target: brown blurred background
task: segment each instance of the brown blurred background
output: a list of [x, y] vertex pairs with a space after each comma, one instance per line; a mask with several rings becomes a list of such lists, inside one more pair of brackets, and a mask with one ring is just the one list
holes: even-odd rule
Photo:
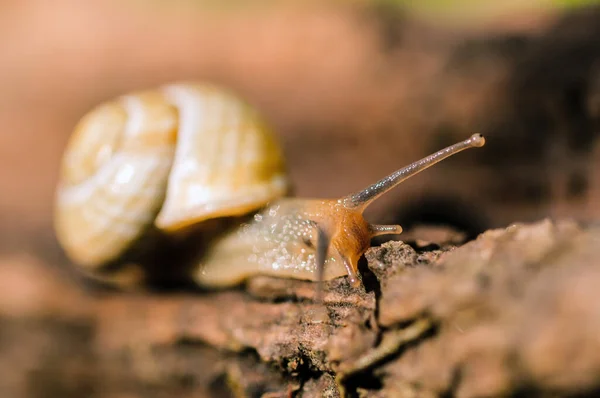
[[[549, 217], [571, 217], [587, 223], [600, 220], [600, 150], [597, 138], [600, 131], [600, 4], [596, 1], [554, 0], [457, 1], [439, 0], [298, 0], [212, 1], [190, 0], [0, 0], [0, 325], [0, 397], [165, 396], [207, 396], [195, 388], [220, 379], [221, 370], [208, 368], [223, 357], [208, 345], [180, 342], [177, 330], [218, 324], [189, 314], [203, 314], [207, 299], [187, 313], [194, 300], [150, 297], [97, 301], [57, 270], [70, 270], [52, 231], [53, 196], [62, 152], [76, 122], [95, 105], [124, 93], [179, 80], [211, 80], [237, 90], [260, 109], [275, 128], [286, 153], [296, 195], [307, 197], [335, 197], [354, 191], [419, 158], [477, 132], [486, 135], [487, 146], [451, 158], [404, 183], [368, 210], [371, 222], [400, 223], [407, 229], [416, 224], [445, 224], [464, 230], [472, 237], [486, 229]], [[596, 348], [597, 327], [579, 327], [596, 306], [580, 312], [577, 303], [594, 303], [594, 295], [573, 294], [568, 284], [553, 283], [539, 301], [549, 307], [525, 306], [523, 311], [550, 313], [558, 305], [556, 326], [528, 322], [565, 339], [566, 345], [558, 344], [547, 354], [576, 352], [576, 361], [555, 360], [554, 365], [568, 363], [579, 378], [581, 362], [595, 357], [586, 340], [569, 340], [569, 336], [587, 336]], [[498, 333], [479, 340], [495, 354]], [[249, 379], [260, 368], [250, 360]], [[156, 387], [168, 379], [166, 391]], [[525, 300], [517, 293], [516, 306]], [[181, 388], [190, 394], [171, 393]], [[158, 346], [159, 356], [149, 355]]]
[[414, 160], [478, 131], [489, 140], [483, 149], [462, 154], [403, 184], [369, 210], [371, 221], [402, 223], [405, 227], [422, 222], [444, 223], [461, 228], [472, 234], [514, 222], [566, 216], [588, 221], [600, 218], [600, 154], [596, 141], [600, 111], [600, 10], [593, 6], [566, 7], [562, 2], [543, 1], [473, 2], [424, 1], [416, 7], [402, 1], [184, 1], [141, 1], [11, 0], [0, 3], [0, 140], [0, 250], [27, 251], [48, 259], [62, 259], [51, 229], [53, 195], [61, 153], [76, 121], [98, 103], [129, 91], [179, 80], [209, 80], [231, 86], [260, 108], [274, 126], [284, 146], [297, 196], [335, 197], [360, 188]]

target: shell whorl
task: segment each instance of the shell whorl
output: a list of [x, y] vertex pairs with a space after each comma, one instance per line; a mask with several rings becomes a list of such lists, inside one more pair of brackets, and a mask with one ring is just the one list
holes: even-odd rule
[[261, 207], [271, 200], [287, 193], [288, 183], [282, 153], [269, 129], [255, 110], [232, 93], [215, 86], [192, 83], [180, 83], [122, 96], [115, 100], [103, 103], [82, 118], [69, 141], [62, 162], [55, 203], [55, 227], [58, 240], [73, 261], [85, 267], [95, 268], [119, 257], [153, 225], [163, 230], [173, 230], [211, 218], [241, 214]]
[[273, 199], [285, 195], [289, 184], [283, 154], [271, 131], [256, 110], [230, 92], [212, 86], [202, 85], [181, 84], [164, 87], [164, 91], [170, 101], [178, 107], [180, 118], [180, 126], [174, 164], [169, 178], [167, 198], [155, 224], [161, 229], [172, 230], [212, 218], [241, 215], [260, 208]]

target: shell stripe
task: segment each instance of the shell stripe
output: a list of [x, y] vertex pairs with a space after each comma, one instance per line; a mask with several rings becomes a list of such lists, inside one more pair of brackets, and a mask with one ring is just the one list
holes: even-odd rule
[[169, 162], [148, 161], [143, 166], [139, 165], [140, 171], [137, 175], [133, 175], [130, 183], [125, 184], [126, 189], [121, 190], [122, 186], [115, 190], [115, 184], [106, 184], [105, 188], [97, 191], [94, 200], [87, 203], [82, 203], [82, 218], [88, 226], [87, 230], [72, 241], [77, 245], [86, 245], [99, 255], [109, 252], [108, 248], [124, 242], [128, 242], [135, 239], [140, 234], [140, 226], [150, 226], [153, 219], [153, 214], [147, 211], [149, 203], [156, 201], [163, 193], [160, 187], [153, 186], [147, 182], [143, 185], [133, 181], [148, 181], [151, 174], [159, 174], [168, 172]]

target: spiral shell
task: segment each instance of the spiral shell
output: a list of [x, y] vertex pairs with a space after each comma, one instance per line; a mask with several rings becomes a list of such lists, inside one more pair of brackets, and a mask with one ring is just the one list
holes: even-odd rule
[[240, 215], [258, 209], [273, 199], [286, 194], [289, 184], [282, 152], [268, 126], [255, 109], [231, 92], [217, 86], [198, 83], [177, 83], [151, 90], [136, 92], [102, 104], [82, 118], [68, 142], [61, 167], [55, 203], [55, 227], [58, 240], [71, 259], [81, 265], [93, 268], [119, 257], [152, 226], [165, 231], [174, 231], [211, 218]]

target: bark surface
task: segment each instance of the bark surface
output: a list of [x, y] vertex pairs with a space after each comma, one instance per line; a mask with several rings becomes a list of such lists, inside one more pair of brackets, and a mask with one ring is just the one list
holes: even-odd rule
[[460, 236], [444, 230], [421, 230], [412, 243], [388, 242], [368, 250], [362, 269], [364, 288], [352, 289], [343, 278], [327, 283], [324, 304], [316, 303], [313, 283], [258, 277], [241, 289], [207, 293], [91, 293], [57, 270], [26, 254], [3, 259], [0, 269], [0, 396], [15, 397], [334, 397], [445, 396], [468, 397], [513, 396], [580, 396], [600, 392], [600, 227], [582, 227], [569, 221], [544, 221], [489, 231], [462, 245], [455, 245]]

